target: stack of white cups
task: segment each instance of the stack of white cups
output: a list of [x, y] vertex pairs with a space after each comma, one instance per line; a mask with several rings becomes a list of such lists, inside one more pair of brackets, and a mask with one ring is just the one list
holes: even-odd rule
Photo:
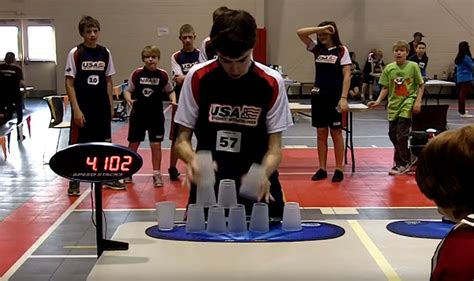
[[216, 198], [214, 190], [215, 176], [212, 154], [210, 151], [198, 151], [196, 154], [196, 160], [198, 168], [198, 174], [196, 180], [197, 185], [196, 196], [196, 204], [206, 207], [209, 207], [216, 204]]

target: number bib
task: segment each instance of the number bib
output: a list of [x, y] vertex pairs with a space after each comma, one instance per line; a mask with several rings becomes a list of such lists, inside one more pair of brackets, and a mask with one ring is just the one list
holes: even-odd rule
[[97, 75], [89, 75], [87, 79], [87, 83], [90, 85], [98, 85], [99, 83], [99, 76]]
[[216, 146], [216, 150], [219, 151], [223, 151], [235, 153], [239, 153], [241, 150], [241, 140], [242, 134], [239, 132], [221, 130], [217, 132]]

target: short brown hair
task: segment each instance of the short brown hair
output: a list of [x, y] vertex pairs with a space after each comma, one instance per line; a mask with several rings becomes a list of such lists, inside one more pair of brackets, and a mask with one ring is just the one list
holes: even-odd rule
[[410, 48], [409, 44], [404, 40], [400, 40], [396, 41], [393, 45], [392, 50], [394, 51], [396, 49], [405, 48], [406, 51], [409, 52]]
[[82, 36], [86, 28], [95, 27], [100, 31], [100, 24], [98, 20], [90, 16], [83, 16], [78, 25], [79, 33]]
[[186, 24], [182, 25], [179, 31], [179, 35], [181, 38], [182, 34], [187, 33], [192, 33], [194, 34], [195, 32], [193, 26], [189, 24]]
[[458, 129], [444, 132], [430, 140], [422, 151], [420, 155], [416, 173], [416, 180], [420, 190], [426, 197], [432, 200], [441, 208], [452, 208], [455, 218], [459, 218], [463, 216], [474, 212], [474, 187], [472, 177], [474, 169], [474, 124]]
[[222, 6], [218, 8], [213, 12], [212, 16], [213, 20], [214, 23], [218, 17], [226, 12], [230, 10], [229, 8], [225, 6]]
[[155, 55], [159, 60], [161, 55], [160, 50], [157, 46], [151, 45], [147, 45], [149, 46], [144, 47], [141, 53], [142, 61], [145, 57]]

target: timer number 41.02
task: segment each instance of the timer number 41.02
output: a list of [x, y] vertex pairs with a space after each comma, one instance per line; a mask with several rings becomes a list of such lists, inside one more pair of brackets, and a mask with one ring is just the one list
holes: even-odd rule
[[[103, 169], [103, 171], [118, 172], [116, 171], [127, 172], [130, 170], [129, 167], [133, 160], [131, 156], [122, 156], [124, 157], [116, 156], [111, 156], [109, 157], [105, 157]], [[98, 163], [98, 157], [87, 157], [86, 162], [87, 165], [92, 167], [93, 172], [94, 171], [98, 171], [97, 167]]]

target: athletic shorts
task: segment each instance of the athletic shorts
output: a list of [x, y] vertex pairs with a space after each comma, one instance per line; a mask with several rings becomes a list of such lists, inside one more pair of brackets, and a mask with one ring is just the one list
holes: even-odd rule
[[71, 116], [71, 123], [69, 144], [85, 143], [90, 142], [111, 142], [111, 126], [110, 115], [99, 118], [99, 117], [94, 118], [90, 116], [85, 118], [86, 120], [84, 124], [84, 127], [80, 127], [74, 123], [74, 118], [75, 117]]
[[165, 133], [164, 124], [164, 116], [162, 111], [156, 113], [150, 114], [137, 114], [132, 110], [130, 117], [129, 126], [128, 138], [126, 139], [130, 142], [140, 142], [145, 140], [145, 135], [148, 131], [148, 137], [150, 142], [162, 142], [164, 138], [164, 131]]
[[314, 94], [311, 98], [312, 126], [318, 128], [327, 128], [338, 129], [342, 128], [342, 113], [338, 112], [337, 108], [339, 100], [336, 96], [327, 95], [321, 94]]

